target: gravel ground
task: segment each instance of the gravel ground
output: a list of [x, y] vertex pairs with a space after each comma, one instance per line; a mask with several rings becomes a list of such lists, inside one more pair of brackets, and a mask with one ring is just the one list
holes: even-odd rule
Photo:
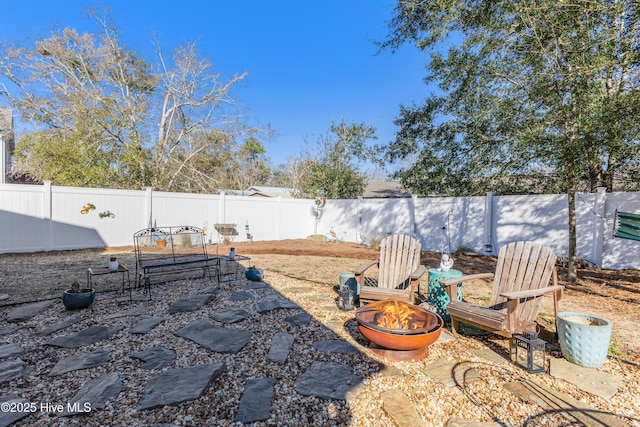
[[[88, 426], [113, 425], [131, 426], [164, 423], [175, 425], [233, 425], [246, 379], [268, 377], [277, 378], [270, 420], [253, 425], [310, 425], [395, 426], [394, 422], [384, 410], [381, 395], [386, 391], [397, 389], [406, 396], [408, 405], [416, 409], [426, 426], [441, 426], [453, 417], [469, 420], [492, 421], [511, 426], [550, 426], [569, 425], [561, 416], [538, 406], [524, 403], [502, 388], [506, 383], [528, 379], [567, 394], [602, 411], [619, 415], [631, 425], [638, 426], [639, 368], [607, 359], [601, 370], [624, 377], [626, 386], [610, 399], [605, 400], [581, 391], [571, 384], [547, 375], [531, 375], [509, 363], [493, 363], [474, 354], [471, 350], [489, 347], [504, 353], [503, 343], [485, 339], [461, 337], [452, 341], [433, 344], [428, 358], [414, 362], [387, 362], [370, 352], [353, 319], [353, 313], [335, 310], [335, 293], [332, 287], [268, 272], [265, 280], [272, 288], [255, 292], [255, 300], [231, 303], [225, 299], [242, 287], [241, 283], [222, 284], [222, 293], [201, 310], [167, 315], [167, 309], [174, 300], [195, 294], [210, 282], [201, 280], [182, 280], [154, 286], [154, 300], [118, 303], [114, 294], [103, 294], [92, 311], [84, 310], [82, 319], [75, 325], [46, 337], [37, 337], [32, 333], [61, 321], [69, 315], [59, 303], [26, 323], [26, 327], [1, 338], [6, 342], [18, 342], [26, 352], [21, 358], [34, 369], [32, 373], [3, 385], [3, 393], [16, 393], [31, 402], [65, 403], [71, 399], [86, 380], [114, 370], [122, 373], [124, 384], [122, 392], [102, 409], [84, 415], [61, 419], [50, 413], [38, 412], [14, 425]], [[135, 410], [145, 385], [159, 372], [141, 369], [139, 363], [128, 355], [161, 344], [176, 351], [179, 355], [172, 368], [191, 366], [202, 363], [225, 362], [225, 371], [200, 398], [174, 406], [140, 411]], [[173, 332], [197, 319], [206, 319], [220, 308], [238, 304], [253, 314], [247, 320], [224, 327], [251, 329], [255, 332], [251, 342], [235, 355], [213, 353], [192, 342], [175, 336]], [[95, 324], [117, 325], [125, 328], [111, 338], [81, 349], [85, 352], [108, 350], [114, 360], [100, 367], [76, 371], [50, 378], [48, 373], [58, 360], [80, 350], [51, 347], [43, 343], [53, 336], [65, 335]], [[347, 401], [327, 400], [298, 395], [294, 390], [294, 380], [315, 360], [349, 364], [364, 379]], [[308, 326], [293, 328], [282, 320], [300, 310], [278, 310], [260, 315], [252, 309], [254, 303], [275, 291], [297, 303], [314, 318]], [[437, 360], [451, 361], [478, 372], [480, 379], [457, 387], [444, 386], [427, 375], [427, 366]], [[163, 316], [167, 320], [146, 335], [132, 336], [127, 330], [140, 319], [136, 317], [108, 318], [111, 314], [137, 306], [149, 307], [151, 314]], [[265, 362], [270, 337], [277, 332], [295, 333], [296, 339], [285, 365]], [[362, 351], [356, 355], [320, 353], [310, 348], [313, 341], [339, 338], [352, 342]]]
[[[507, 342], [495, 336], [462, 337], [432, 345], [428, 358], [414, 362], [388, 362], [372, 353], [359, 333], [351, 312], [335, 310], [333, 286], [313, 277], [301, 280], [267, 269], [267, 258], [257, 254], [251, 260], [266, 269], [265, 280], [272, 288], [255, 292], [254, 301], [230, 303], [227, 299], [241, 284], [222, 284], [222, 293], [201, 309], [191, 313], [166, 314], [170, 303], [195, 293], [210, 282], [199, 280], [182, 280], [154, 285], [154, 300], [119, 303], [108, 290], [119, 287], [112, 279], [97, 284], [101, 292], [93, 310], [84, 310], [78, 323], [46, 337], [34, 336], [35, 332], [59, 322], [70, 316], [59, 301], [60, 294], [74, 280], [85, 283], [87, 267], [105, 261], [112, 252], [126, 265], [134, 266], [132, 250], [121, 249], [61, 252], [45, 257], [40, 254], [23, 254], [19, 256], [0, 256], [0, 293], [10, 293], [10, 299], [0, 302], [0, 330], [8, 326], [5, 316], [15, 303], [51, 297], [57, 300], [47, 311], [24, 323], [25, 327], [13, 333], [0, 336], [0, 343], [18, 343], [26, 352], [20, 357], [34, 370], [22, 378], [2, 383], [0, 394], [16, 393], [32, 402], [67, 403], [88, 379], [113, 371], [123, 373], [123, 391], [102, 410], [69, 418], [59, 418], [51, 413], [35, 413], [14, 425], [87, 425], [147, 425], [158, 423], [177, 425], [232, 425], [247, 378], [277, 377], [271, 419], [254, 425], [379, 426], [396, 426], [383, 407], [383, 393], [396, 389], [406, 396], [407, 404], [416, 409], [425, 426], [443, 426], [452, 418], [492, 422], [508, 426], [549, 426], [572, 425], [559, 415], [534, 404], [525, 403], [504, 389], [504, 385], [514, 381], [529, 380], [554, 389], [606, 413], [616, 414], [623, 423], [640, 427], [640, 367], [635, 363], [609, 358], [600, 370], [624, 378], [624, 387], [609, 400], [584, 392], [566, 381], [544, 374], [531, 375], [508, 362], [496, 363], [478, 356], [472, 351], [489, 348], [504, 355]], [[135, 410], [145, 385], [159, 372], [140, 369], [140, 363], [128, 355], [161, 344], [174, 350], [179, 354], [171, 368], [190, 366], [201, 363], [225, 362], [225, 371], [200, 398], [174, 406], [140, 411]], [[218, 309], [239, 304], [253, 315], [246, 320], [226, 327], [255, 330], [251, 342], [235, 355], [213, 353], [190, 341], [175, 336], [173, 332], [197, 319], [206, 319]], [[56, 377], [49, 377], [48, 373], [58, 360], [80, 350], [53, 347], [43, 344], [50, 338], [71, 333], [96, 324], [123, 326], [123, 330], [107, 340], [82, 348], [83, 352], [110, 350], [112, 361], [100, 367], [70, 372]], [[293, 389], [294, 379], [315, 360], [349, 364], [364, 379], [346, 401], [326, 400], [298, 395]], [[276, 291], [300, 305], [303, 310], [314, 317], [306, 327], [293, 328], [282, 320], [300, 310], [281, 310], [260, 314], [251, 309], [258, 300]], [[447, 361], [477, 372], [479, 380], [453, 387], [442, 385], [427, 374], [429, 363]], [[149, 307], [149, 314], [163, 316], [166, 321], [144, 336], [131, 335], [127, 330], [141, 319], [135, 317], [107, 318], [111, 314], [134, 307]], [[285, 365], [264, 362], [271, 336], [279, 331], [293, 333], [297, 338]], [[352, 342], [362, 351], [356, 355], [317, 353], [310, 347], [313, 341], [339, 338]], [[324, 260], [316, 265], [328, 277], [336, 277], [336, 272], [347, 270], [361, 261], [358, 256], [338, 262]], [[42, 284], [35, 289], [19, 284], [35, 280]], [[556, 346], [550, 345], [550, 356], [562, 357]], [[275, 259], [274, 270], [285, 270]], [[372, 258], [366, 252], [361, 258]]]

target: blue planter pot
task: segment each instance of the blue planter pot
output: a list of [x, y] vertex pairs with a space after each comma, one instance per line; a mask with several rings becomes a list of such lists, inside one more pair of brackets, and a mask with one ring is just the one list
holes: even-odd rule
[[64, 305], [67, 309], [81, 309], [89, 307], [93, 303], [95, 296], [95, 289], [82, 289], [78, 292], [73, 292], [69, 290], [64, 292], [62, 301]]
[[602, 366], [607, 357], [612, 328], [612, 324], [608, 320], [587, 314], [571, 312], [558, 312], [557, 325], [558, 337], [562, 354], [568, 361], [584, 367], [593, 368], [598, 368]]
[[245, 275], [248, 280], [255, 281], [261, 281], [264, 276], [263, 270], [261, 269], [250, 268], [245, 271]]

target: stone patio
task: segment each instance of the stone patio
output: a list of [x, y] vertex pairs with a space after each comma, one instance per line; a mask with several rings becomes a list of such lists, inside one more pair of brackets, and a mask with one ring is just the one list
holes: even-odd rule
[[[401, 372], [364, 356], [361, 344], [343, 338], [318, 322], [297, 303], [282, 296], [266, 284], [235, 282], [225, 292], [217, 287], [202, 287], [191, 295], [179, 286], [193, 285], [176, 283], [160, 286], [153, 292], [157, 300], [109, 305], [106, 299], [96, 301], [94, 309], [73, 313], [61, 310], [57, 300], [23, 305], [5, 311], [0, 330], [4, 339], [0, 346], [0, 402], [17, 404], [36, 401], [46, 390], [29, 394], [33, 375], [50, 378], [66, 397], [63, 410], [53, 418], [42, 411], [0, 412], [0, 427], [22, 421], [26, 424], [46, 422], [51, 425], [64, 425], [80, 413], [98, 420], [114, 411], [117, 402], [135, 397], [135, 405], [121, 417], [134, 422], [147, 422], [149, 418], [138, 418], [140, 413], [159, 414], [158, 408], [187, 404], [205, 396], [210, 399], [222, 385], [220, 378], [240, 372], [245, 376], [238, 380], [240, 399], [225, 411], [219, 420], [252, 423], [269, 419], [274, 412], [274, 396], [283, 379], [280, 368], [293, 375], [290, 387], [301, 397], [308, 396], [322, 401], [351, 402], [351, 397], [362, 391], [363, 383], [372, 370], [379, 371], [383, 376], [402, 377]], [[531, 380], [510, 382], [505, 388], [523, 401], [541, 404], [544, 409], [562, 414], [570, 422], [582, 422], [585, 426], [624, 425], [619, 419]], [[580, 389], [605, 399], [614, 395], [623, 386], [619, 377], [570, 364], [561, 359], [551, 360], [551, 375], [576, 385]], [[477, 363], [468, 365], [430, 356], [422, 372], [443, 387], [463, 388], [483, 379]], [[414, 426], [423, 422], [419, 412], [406, 402], [410, 399], [401, 388], [392, 388], [379, 395], [384, 410], [397, 426]], [[491, 350], [473, 350], [482, 363], [512, 368], [510, 362]], [[490, 426], [498, 424], [451, 417], [447, 426]], [[331, 306], [331, 298], [315, 295], [310, 300], [341, 316], [345, 315]], [[293, 349], [307, 357], [308, 362], [290, 364]], [[241, 355], [255, 359], [251, 365], [236, 367], [236, 362]], [[78, 392], [69, 394], [64, 384], [81, 380]], [[444, 331], [435, 346], [455, 341], [451, 335]], [[349, 323], [327, 321], [330, 328], [348, 330]], [[266, 316], [279, 327], [259, 324]], [[127, 383], [132, 376], [137, 378], [138, 391]], [[184, 415], [181, 422], [195, 420], [195, 415]], [[292, 288], [294, 296], [306, 291]], [[582, 416], [597, 413], [597, 417]]]

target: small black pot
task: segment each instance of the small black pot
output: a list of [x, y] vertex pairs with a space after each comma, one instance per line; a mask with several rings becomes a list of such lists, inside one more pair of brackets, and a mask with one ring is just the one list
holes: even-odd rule
[[86, 288], [76, 292], [69, 290], [64, 292], [62, 301], [64, 305], [67, 309], [81, 309], [89, 307], [93, 303], [95, 296], [95, 290], [93, 289]]

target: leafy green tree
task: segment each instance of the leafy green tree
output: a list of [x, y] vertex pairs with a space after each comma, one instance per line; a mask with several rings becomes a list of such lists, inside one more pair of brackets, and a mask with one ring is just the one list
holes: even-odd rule
[[360, 162], [367, 161], [378, 162], [375, 148], [368, 146], [366, 142], [375, 138], [375, 127], [360, 123], [348, 123], [341, 121], [330, 125], [329, 134], [321, 135], [317, 141], [315, 153], [308, 153], [305, 163], [306, 173], [301, 183], [303, 194], [310, 197], [322, 196], [328, 198], [340, 199], [353, 198], [363, 194], [367, 181], [366, 174], [358, 171], [357, 167]]
[[98, 25], [97, 33], [80, 33], [73, 29], [54, 30], [50, 36], [36, 41], [33, 48], [0, 42], [0, 94], [29, 126], [16, 148], [17, 172], [38, 180], [50, 180], [58, 185], [101, 186], [138, 189], [147, 186], [166, 191], [210, 192], [227, 183], [228, 176], [222, 175], [220, 165], [224, 165], [237, 147], [236, 139], [258, 130], [244, 126], [229, 107], [236, 104], [229, 94], [231, 87], [245, 77], [245, 73], [225, 79], [213, 72], [211, 62], [201, 58], [194, 43], [188, 43], [178, 47], [167, 58], [161, 48], [157, 49], [157, 64], [151, 64], [121, 43], [116, 25], [108, 18], [90, 10], [90, 16]]
[[395, 49], [409, 41], [430, 54], [427, 81], [438, 83], [441, 94], [427, 99], [423, 106], [402, 107], [397, 123], [402, 127], [395, 140], [386, 149], [391, 160], [409, 163], [396, 176], [418, 193], [479, 194], [492, 190], [525, 191], [532, 188], [546, 192], [563, 191], [567, 193], [569, 208], [569, 281], [576, 279], [575, 191], [605, 184], [611, 190], [617, 174], [624, 174], [637, 160], [639, 151], [637, 118], [640, 112], [640, 93], [638, 89], [639, 3], [630, 0], [613, 2], [580, 0], [568, 1], [435, 1], [401, 1], [396, 4], [388, 39], [380, 46]]
[[229, 165], [229, 169], [236, 169], [236, 174], [232, 170], [228, 171], [233, 178], [233, 183], [227, 188], [243, 190], [253, 185], [261, 185], [267, 182], [270, 172], [267, 160], [265, 156], [266, 151], [262, 143], [252, 136], [245, 140], [235, 155], [233, 160]]
[[[146, 101], [152, 94], [154, 82], [148, 65], [132, 52], [120, 47], [115, 29], [105, 25], [103, 35], [81, 34], [73, 29], [54, 30], [50, 36], [36, 41], [34, 47], [1, 45], [0, 73], [8, 80], [0, 92], [31, 127], [35, 127], [38, 131], [17, 144], [17, 158], [19, 171], [36, 179], [50, 179], [58, 184], [77, 185], [104, 185], [109, 182], [118, 187], [131, 180], [123, 174], [143, 175], [139, 163], [132, 162], [135, 149], [140, 140], [140, 126], [146, 113]], [[68, 173], [77, 168], [81, 173]], [[77, 154], [72, 153], [75, 145]]]

